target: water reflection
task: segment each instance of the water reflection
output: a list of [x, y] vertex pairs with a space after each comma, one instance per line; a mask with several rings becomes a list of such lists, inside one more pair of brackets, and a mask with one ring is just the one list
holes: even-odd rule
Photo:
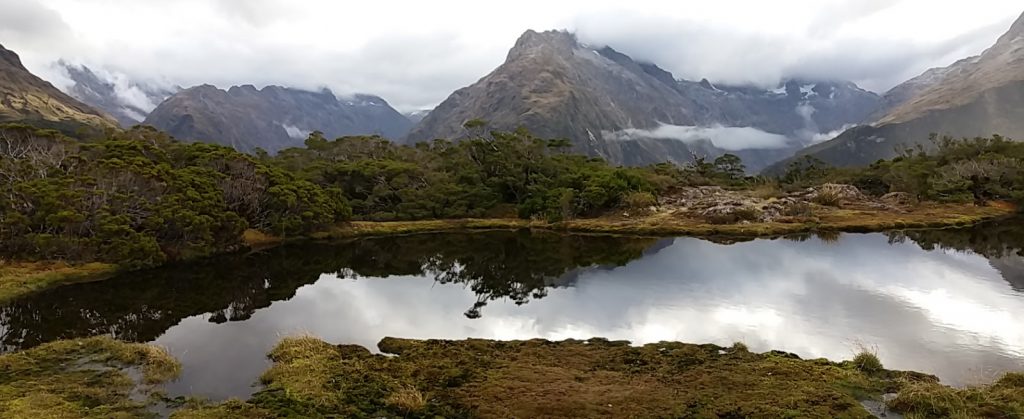
[[141, 273], [109, 281], [60, 288], [0, 307], [0, 337], [6, 349], [30, 346], [53, 339], [106, 333], [132, 340], [153, 341], [169, 347], [184, 363], [184, 377], [170, 388], [173, 394], [196, 393], [212, 397], [245, 396], [266, 364], [264, 353], [284, 334], [310, 332], [331, 341], [374, 346], [381, 337], [522, 339], [602, 336], [639, 342], [674, 340], [727, 344], [740, 339], [756, 350], [781, 349], [812, 357], [848, 358], [856, 341], [877, 346], [886, 366], [931, 372], [954, 384], [971, 382], [1009, 369], [1024, 369], [1024, 327], [1017, 319], [1024, 311], [1024, 294], [1021, 289], [1021, 232], [1018, 223], [1000, 223], [974, 229], [760, 240], [726, 244], [688, 238], [660, 240], [504, 232], [369, 239], [338, 244], [289, 247], [259, 254], [218, 259], [204, 263]]

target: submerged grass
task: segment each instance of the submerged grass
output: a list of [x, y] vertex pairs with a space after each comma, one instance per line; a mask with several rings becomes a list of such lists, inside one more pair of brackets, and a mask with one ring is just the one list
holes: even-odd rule
[[100, 263], [90, 263], [78, 265], [72, 265], [62, 262], [16, 262], [0, 260], [0, 302], [7, 301], [48, 288], [71, 283], [103, 279], [114, 274], [117, 269], [115, 265]]
[[[150, 345], [127, 343], [104, 337], [53, 342], [31, 349], [0, 356], [0, 418], [133, 418], [148, 415], [143, 404], [134, 400], [132, 394], [144, 396], [154, 390], [153, 385], [175, 378], [180, 372], [180, 364], [164, 350]], [[141, 374], [141, 382], [136, 382], [129, 373], [131, 369]]]

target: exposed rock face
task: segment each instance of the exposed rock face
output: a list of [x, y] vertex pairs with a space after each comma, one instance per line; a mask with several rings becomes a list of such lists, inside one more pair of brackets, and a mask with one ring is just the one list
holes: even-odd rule
[[160, 103], [168, 97], [181, 89], [179, 88], [168, 88], [144, 83], [140, 83], [111, 75], [111, 77], [102, 77], [84, 65], [75, 65], [64, 62], [59, 62], [74, 83], [66, 90], [69, 95], [116, 118], [122, 127], [130, 127], [142, 122], [151, 111]]
[[167, 99], [151, 112], [143, 123], [162, 129], [181, 140], [210, 142], [231, 146], [240, 151], [253, 152], [257, 147], [272, 153], [288, 147], [301, 146], [310, 132], [316, 130], [322, 131], [329, 138], [350, 135], [379, 135], [394, 139], [404, 137], [412, 123], [380, 97], [368, 95], [356, 95], [350, 98], [339, 98], [327, 89], [316, 92], [273, 86], [257, 89], [253, 85], [235, 86], [225, 91], [210, 85], [203, 85], [180, 91]]
[[84, 104], [60, 91], [51, 84], [30, 73], [22, 64], [17, 54], [0, 46], [0, 122], [24, 120], [25, 121], [42, 122], [55, 127], [62, 127], [72, 131], [74, 125], [85, 125], [102, 128], [114, 127], [118, 124], [113, 118]]
[[[593, 48], [579, 43], [571, 33], [554, 31], [542, 32], [526, 31], [509, 52], [506, 62], [473, 85], [458, 90], [429, 114], [408, 136], [410, 142], [442, 138], [459, 138], [467, 135], [461, 124], [468, 120], [478, 118], [489, 121], [491, 129], [514, 129], [522, 125], [539, 136], [568, 138], [574, 143], [574, 151], [604, 158], [615, 163], [634, 165], [665, 161], [690, 162], [694, 153], [713, 157], [730, 150], [742, 157], [749, 168], [758, 168], [769, 162], [783, 158], [808, 142], [818, 133], [836, 130], [848, 124], [860, 122], [879, 106], [881, 98], [850, 83], [790, 80], [772, 90], [751, 87], [717, 86], [707, 80], [697, 82], [676, 80], [672, 74], [653, 64], [640, 63], [609, 47]], [[717, 135], [716, 127], [746, 127], [757, 128], [748, 132], [768, 139], [758, 144], [756, 138], [737, 148], [731, 138], [711, 138]], [[657, 130], [664, 125], [709, 128], [697, 130]]]
[[886, 94], [887, 112], [878, 116], [876, 123], [848, 130], [834, 139], [801, 151], [798, 156], [811, 155], [833, 164], [842, 166], [865, 165], [883, 158], [891, 158], [900, 150], [926, 143], [931, 133], [961, 137], [987, 136], [995, 134], [1024, 140], [1024, 14], [994, 45], [979, 56], [961, 60], [949, 67], [929, 70], [920, 76], [896, 87]]

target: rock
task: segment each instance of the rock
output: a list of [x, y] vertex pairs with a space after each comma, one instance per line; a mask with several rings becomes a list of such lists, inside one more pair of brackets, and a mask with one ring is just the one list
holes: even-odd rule
[[807, 200], [813, 200], [824, 194], [834, 194], [840, 201], [853, 202], [864, 201], [868, 199], [858, 188], [852, 185], [844, 184], [836, 184], [829, 183], [806, 189], [805, 191], [797, 193], [792, 196], [801, 198]]
[[713, 224], [730, 224], [740, 222], [759, 222], [763, 220], [764, 212], [755, 205], [747, 203], [735, 201], [726, 201], [697, 211], [698, 215]]
[[893, 205], [911, 205], [916, 203], [917, 199], [908, 193], [904, 192], [891, 192], [884, 195], [880, 198], [880, 201], [886, 204]]

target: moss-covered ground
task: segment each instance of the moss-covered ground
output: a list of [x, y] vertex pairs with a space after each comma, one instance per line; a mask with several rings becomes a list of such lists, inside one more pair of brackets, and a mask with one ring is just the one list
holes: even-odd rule
[[337, 417], [356, 418], [469, 417], [500, 418], [518, 417], [761, 418], [862, 418], [873, 417], [862, 407], [861, 400], [881, 400], [884, 393], [900, 393], [890, 405], [912, 417], [1021, 417], [1024, 383], [1021, 375], [1011, 374], [991, 386], [959, 390], [940, 385], [934, 377], [919, 373], [889, 371], [853, 361], [803, 360], [789, 353], [750, 353], [741, 343], [730, 347], [663, 342], [634, 348], [626, 342], [599, 340], [553, 342], [541, 340], [500, 342], [484, 340], [425, 341], [385, 338], [378, 347], [388, 355], [375, 355], [360, 346], [332, 345], [311, 337], [286, 338], [269, 354], [275, 364], [261, 377], [265, 388], [248, 400], [217, 404], [194, 403], [175, 413], [174, 418], [253, 417]]
[[0, 260], [0, 303], [25, 295], [48, 288], [71, 283], [103, 279], [114, 274], [117, 270], [115, 265], [100, 263], [92, 263], [73, 265], [62, 262], [17, 262]]
[[131, 418], [151, 416], [146, 406], [150, 397], [157, 394], [158, 385], [177, 376], [180, 371], [180, 363], [161, 349], [150, 345], [126, 343], [103, 337], [85, 339], [58, 341], [27, 350], [0, 356], [0, 417], [15, 419], [60, 418]]

